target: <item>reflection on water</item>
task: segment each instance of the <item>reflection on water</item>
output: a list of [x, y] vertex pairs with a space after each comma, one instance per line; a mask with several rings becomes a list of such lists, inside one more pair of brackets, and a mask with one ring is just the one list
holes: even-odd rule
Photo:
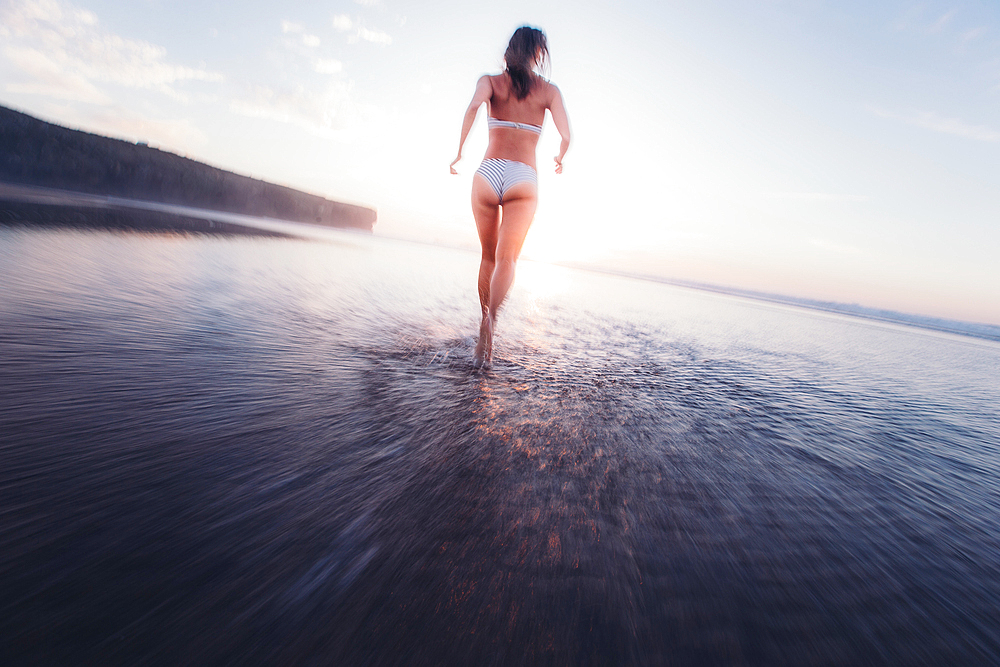
[[0, 380], [7, 396], [0, 420], [1, 653], [8, 662], [131, 664], [986, 664], [1000, 661], [998, 479], [1000, 345], [560, 269], [526, 264], [501, 322], [492, 372], [470, 371], [476, 308], [474, 255], [344, 234], [331, 243], [0, 230]]

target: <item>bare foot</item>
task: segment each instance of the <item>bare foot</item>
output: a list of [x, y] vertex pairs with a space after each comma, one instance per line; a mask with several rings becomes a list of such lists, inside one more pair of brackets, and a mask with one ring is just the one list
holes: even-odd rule
[[492, 321], [489, 315], [488, 311], [484, 311], [482, 320], [480, 325], [479, 338], [475, 349], [473, 361], [474, 367], [478, 369], [490, 364], [492, 352]]

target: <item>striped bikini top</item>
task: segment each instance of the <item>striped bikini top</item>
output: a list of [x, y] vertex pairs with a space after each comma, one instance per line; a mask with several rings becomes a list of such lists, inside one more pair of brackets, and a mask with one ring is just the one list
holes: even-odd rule
[[503, 128], [527, 130], [539, 134], [542, 132], [542, 126], [538, 125], [517, 122], [498, 119], [491, 117], [487, 117], [488, 129]]

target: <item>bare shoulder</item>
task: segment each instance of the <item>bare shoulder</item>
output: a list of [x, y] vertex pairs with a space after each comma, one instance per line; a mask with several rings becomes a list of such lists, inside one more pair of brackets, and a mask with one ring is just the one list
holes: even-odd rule
[[501, 74], [488, 75], [484, 75], [484, 78], [488, 78], [491, 86], [494, 91], [503, 91], [508, 85], [507, 80], [504, 74], [500, 73]]
[[545, 79], [540, 79], [542, 86], [541, 92], [542, 92], [546, 107], [550, 107], [553, 103], [561, 97], [560, 91], [556, 84]]
[[494, 76], [487, 74], [483, 74], [477, 82], [477, 89], [482, 89], [484, 88], [490, 90], [494, 89]]
[[477, 107], [491, 99], [493, 95], [493, 88], [490, 75], [483, 75], [478, 79], [472, 102], [471, 104]]

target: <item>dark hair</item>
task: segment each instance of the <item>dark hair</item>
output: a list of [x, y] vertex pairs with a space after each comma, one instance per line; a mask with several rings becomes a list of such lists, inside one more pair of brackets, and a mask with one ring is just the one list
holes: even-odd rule
[[504, 56], [507, 72], [510, 76], [513, 86], [516, 98], [520, 100], [527, 96], [532, 86], [531, 71], [535, 64], [541, 65], [547, 61], [549, 55], [546, 37], [541, 30], [527, 26], [522, 26], [517, 29], [511, 38]]

